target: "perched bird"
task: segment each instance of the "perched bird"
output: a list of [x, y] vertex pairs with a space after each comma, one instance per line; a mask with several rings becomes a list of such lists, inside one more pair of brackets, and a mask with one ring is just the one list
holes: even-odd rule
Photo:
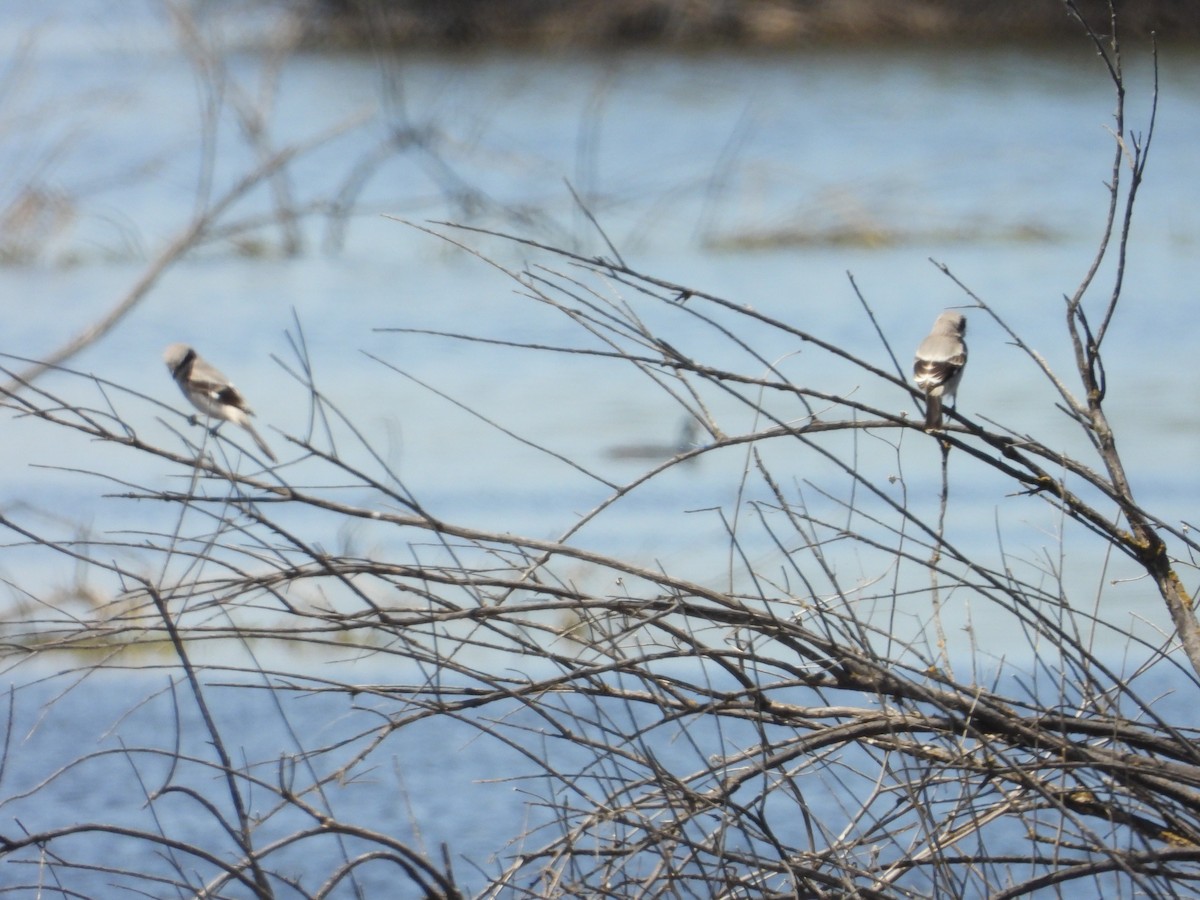
[[925, 431], [936, 430], [942, 428], [942, 407], [944, 402], [953, 402], [967, 359], [967, 348], [963, 339], [966, 327], [965, 317], [959, 312], [948, 310], [938, 316], [929, 335], [924, 338], [917, 349], [913, 368], [915, 383], [927, 396]]
[[185, 396], [196, 408], [210, 417], [230, 421], [244, 428], [251, 436], [260, 450], [273, 462], [278, 460], [252, 424], [249, 417], [254, 414], [243, 397], [226, 376], [199, 356], [193, 348], [184, 343], [170, 344], [164, 351], [163, 358], [172, 376]]

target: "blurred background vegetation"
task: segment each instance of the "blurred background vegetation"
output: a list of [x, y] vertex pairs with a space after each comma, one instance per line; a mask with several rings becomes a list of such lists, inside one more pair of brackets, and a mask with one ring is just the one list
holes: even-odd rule
[[[493, 45], [551, 48], [617, 48], [630, 45], [661, 45], [685, 48], [735, 47], [783, 49], [834, 41], [885, 41], [903, 39], [991, 41], [1081, 39], [1078, 27], [1066, 15], [1061, 0], [751, 0], [608, 0], [602, 3], [561, 0], [290, 0], [306, 42], [312, 45], [466, 48]], [[1126, 38], [1154, 33], [1172, 38], [1194, 39], [1200, 32], [1200, 4], [1190, 0], [1122, 0], [1116, 6]], [[1105, 21], [1110, 11], [1106, 0], [1077, 0], [1076, 7], [1089, 22]]]

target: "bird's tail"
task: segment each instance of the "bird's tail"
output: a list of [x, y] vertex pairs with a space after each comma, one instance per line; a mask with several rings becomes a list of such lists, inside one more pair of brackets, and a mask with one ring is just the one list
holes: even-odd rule
[[246, 418], [239, 423], [248, 432], [264, 455], [269, 458], [272, 462], [278, 462], [277, 458], [264, 440], [250, 422], [248, 418]]
[[942, 404], [941, 397], [932, 395], [927, 395], [927, 401], [925, 423], [925, 431], [939, 430], [942, 426]]

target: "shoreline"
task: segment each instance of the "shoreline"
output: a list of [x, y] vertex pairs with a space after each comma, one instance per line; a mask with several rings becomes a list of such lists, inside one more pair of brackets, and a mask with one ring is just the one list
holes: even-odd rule
[[[305, 0], [291, 12], [302, 45], [313, 47], [454, 50], [499, 49], [553, 50], [557, 49], [616, 50], [631, 48], [785, 50], [824, 46], [953, 41], [968, 45], [1016, 42], [1054, 42], [1087, 39], [1086, 31], [1059, 0], [981, 0], [968, 4], [960, 0], [716, 0], [611, 0], [601, 5], [560, 0], [441, 0], [392, 0], [365, 6], [360, 0]], [[1154, 34], [1163, 42], [1200, 39], [1200, 4], [1183, 5], [1165, 0], [1133, 0], [1119, 4], [1118, 26], [1123, 40], [1145, 39]], [[1075, 4], [1094, 32], [1103, 36], [1112, 29], [1105, 0], [1080, 0]]]

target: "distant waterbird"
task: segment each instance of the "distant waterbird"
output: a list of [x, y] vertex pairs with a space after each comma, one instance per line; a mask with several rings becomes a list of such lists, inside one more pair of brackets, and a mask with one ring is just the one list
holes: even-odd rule
[[672, 443], [650, 443], [617, 445], [608, 449], [606, 456], [613, 459], [642, 460], [647, 461], [662, 461], [698, 447], [699, 427], [694, 417], [688, 416], [681, 424], [677, 439]]

